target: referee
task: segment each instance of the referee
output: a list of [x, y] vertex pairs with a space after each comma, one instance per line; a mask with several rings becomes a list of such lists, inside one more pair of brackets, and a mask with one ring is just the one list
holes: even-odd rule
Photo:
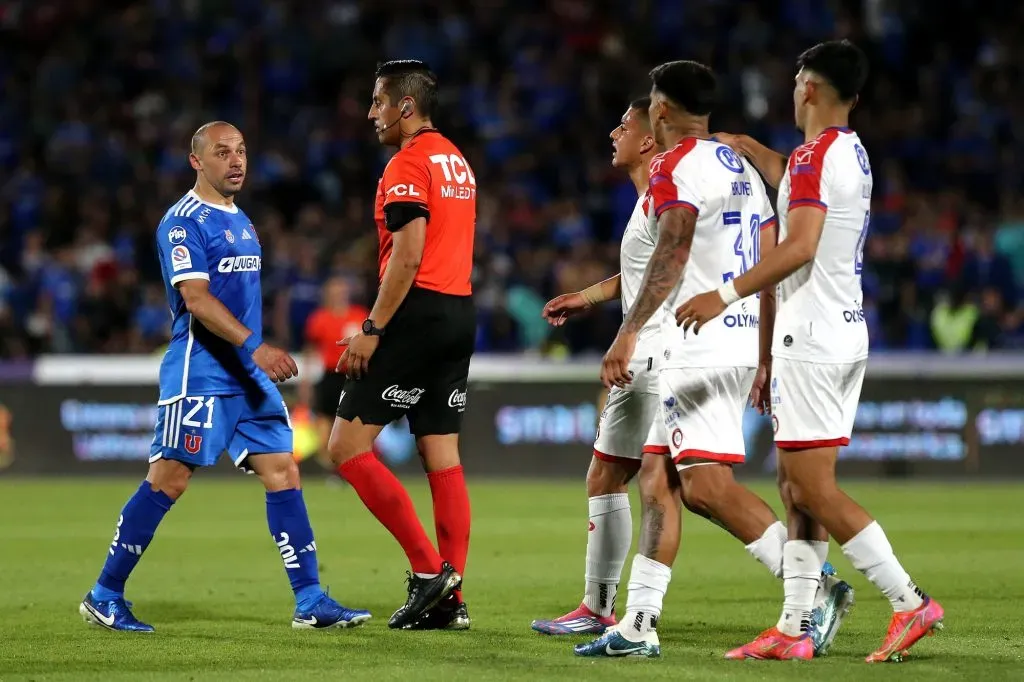
[[310, 381], [311, 371], [303, 372], [300, 385], [300, 395], [303, 403], [311, 409], [315, 416], [317, 441], [317, 458], [327, 465], [327, 445], [340, 395], [345, 381], [345, 368], [339, 361], [345, 349], [337, 343], [338, 339], [348, 337], [357, 333], [369, 312], [362, 306], [351, 304], [349, 286], [343, 277], [332, 277], [324, 283], [322, 291], [322, 305], [307, 317], [304, 330], [305, 358], [308, 368], [320, 362], [324, 372], [315, 387]]
[[[407, 554], [412, 570], [406, 603], [393, 614], [388, 627], [406, 629], [469, 629], [470, 621], [460, 588], [469, 544], [470, 506], [458, 450], [458, 436], [466, 403], [468, 371], [475, 341], [475, 312], [471, 297], [471, 276], [476, 210], [476, 179], [460, 150], [434, 127], [431, 118], [437, 103], [437, 79], [425, 63], [404, 59], [379, 66], [369, 113], [381, 144], [399, 149], [386, 166], [376, 192], [375, 220], [379, 236], [379, 292], [372, 310], [340, 360], [349, 374], [340, 398], [328, 448], [339, 474], [350, 483], [369, 510], [391, 532]], [[432, 493], [438, 548], [431, 543], [402, 484], [372, 452], [373, 442], [385, 425], [406, 416], [425, 467]]]

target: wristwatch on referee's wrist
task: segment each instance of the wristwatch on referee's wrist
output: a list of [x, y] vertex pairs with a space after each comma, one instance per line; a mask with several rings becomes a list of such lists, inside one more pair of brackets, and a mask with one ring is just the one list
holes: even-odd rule
[[374, 320], [367, 318], [362, 324], [362, 331], [365, 336], [377, 336], [379, 337], [384, 335], [384, 328], [378, 328], [373, 321]]

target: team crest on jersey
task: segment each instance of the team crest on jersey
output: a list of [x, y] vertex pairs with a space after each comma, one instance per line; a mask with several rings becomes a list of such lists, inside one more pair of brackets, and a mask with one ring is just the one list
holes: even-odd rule
[[232, 244], [236, 243], [235, 242], [235, 238], [233, 234], [230, 230], [225, 230], [225, 237], [228, 242]]
[[193, 454], [198, 453], [201, 447], [201, 443], [203, 438], [201, 435], [194, 434], [185, 434], [184, 443], [184, 448], [188, 453]]

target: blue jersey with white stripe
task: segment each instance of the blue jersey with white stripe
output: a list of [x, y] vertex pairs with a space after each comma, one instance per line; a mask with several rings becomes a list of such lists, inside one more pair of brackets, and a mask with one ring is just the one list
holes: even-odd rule
[[237, 206], [227, 207], [204, 202], [191, 191], [167, 211], [157, 228], [156, 241], [163, 278], [172, 314], [172, 337], [162, 362], [160, 372], [160, 404], [168, 404], [187, 396], [229, 395], [274, 390], [273, 383], [245, 352], [209, 331], [189, 313], [176, 286], [189, 279], [209, 280], [209, 291], [245, 326], [262, 337], [261, 247], [251, 221]]

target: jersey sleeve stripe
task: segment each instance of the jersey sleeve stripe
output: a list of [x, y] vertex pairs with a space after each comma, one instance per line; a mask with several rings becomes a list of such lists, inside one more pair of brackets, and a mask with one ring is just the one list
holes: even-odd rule
[[170, 283], [173, 286], [182, 281], [200, 279], [209, 281], [210, 277], [208, 273], [204, 272], [200, 272], [188, 272], [177, 275], [171, 278]]
[[790, 202], [789, 205], [789, 210], [804, 206], [810, 206], [818, 208], [822, 210], [827, 210], [827, 204], [818, 200], [810, 199], [798, 199]]
[[658, 218], [666, 211], [675, 208], [684, 208], [692, 212], [695, 216], [699, 216], [699, 209], [690, 202], [679, 200], [666, 202], [657, 207], [656, 206], [655, 214]]
[[777, 224], [777, 220], [776, 216], [772, 216], [772, 217], [760, 223], [760, 229], [763, 230], [773, 227]]

